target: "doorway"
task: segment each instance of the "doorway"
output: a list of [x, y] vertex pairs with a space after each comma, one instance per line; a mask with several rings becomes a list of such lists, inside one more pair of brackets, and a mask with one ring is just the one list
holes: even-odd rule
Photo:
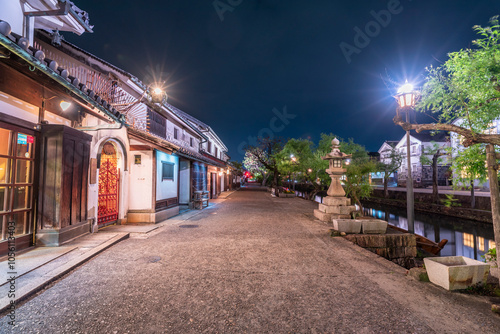
[[115, 145], [111, 142], [107, 141], [104, 145], [101, 152], [99, 175], [98, 215], [98, 225], [103, 226], [116, 223], [118, 219], [119, 187], [119, 170], [117, 166], [117, 151]]

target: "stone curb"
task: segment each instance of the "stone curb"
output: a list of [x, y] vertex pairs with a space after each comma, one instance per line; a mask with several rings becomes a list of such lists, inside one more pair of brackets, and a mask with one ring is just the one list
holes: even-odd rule
[[[117, 233], [117, 236], [114, 237], [100, 245], [61, 266], [61, 267], [50, 273], [50, 276], [42, 276], [30, 282], [15, 293], [17, 297], [15, 300], [16, 304], [25, 300], [59, 278], [63, 276], [81, 265], [100, 253], [121, 241], [129, 238], [130, 233]], [[0, 299], [0, 314], [2, 314], [8, 310], [10, 306], [10, 299], [6, 296]]]

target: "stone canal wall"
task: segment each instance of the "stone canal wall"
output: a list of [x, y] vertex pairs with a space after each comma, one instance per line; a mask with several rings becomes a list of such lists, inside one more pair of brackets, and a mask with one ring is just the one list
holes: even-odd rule
[[[491, 204], [489, 196], [475, 196], [475, 210], [491, 211]], [[463, 195], [453, 194], [454, 204], [461, 208], [471, 208], [471, 195]], [[415, 202], [428, 203], [432, 203], [432, 193], [423, 193], [415, 191], [414, 194]], [[395, 191], [389, 190], [389, 195], [388, 199], [406, 201], [406, 191]], [[383, 189], [374, 189], [371, 197], [380, 198], [384, 198], [384, 193]], [[444, 194], [439, 194], [440, 200], [446, 200], [447, 196]]]
[[345, 236], [344, 238], [363, 248], [364, 248], [395, 263], [408, 269], [415, 266], [415, 257], [417, 256], [416, 239], [415, 234], [392, 232], [389, 234], [374, 235], [358, 234], [350, 234]]
[[[476, 197], [476, 208], [486, 208], [488, 209], [470, 209], [470, 196], [457, 196], [454, 198], [463, 197], [468, 198], [468, 206], [455, 206], [449, 207], [442, 205], [432, 204], [431, 198], [432, 194], [415, 193], [415, 210], [417, 211], [444, 215], [454, 217], [468, 219], [488, 223], [492, 223], [492, 217], [490, 209], [490, 197]], [[401, 208], [406, 208], [406, 193], [397, 191], [389, 191], [389, 198], [383, 198], [383, 191], [376, 190], [372, 196], [362, 201], [363, 204], [368, 203], [378, 204], [383, 206], [388, 205]], [[441, 198], [445, 199], [446, 198], [443, 194]], [[489, 203], [487, 206], [485, 202]]]

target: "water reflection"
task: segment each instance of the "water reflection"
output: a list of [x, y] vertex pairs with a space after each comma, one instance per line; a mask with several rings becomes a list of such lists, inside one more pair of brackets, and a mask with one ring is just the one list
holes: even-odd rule
[[[493, 228], [491, 224], [484, 223], [463, 219], [438, 215], [425, 214], [415, 212], [415, 219], [414, 223], [415, 233], [423, 236], [438, 243], [442, 239], [448, 239], [448, 242], [441, 252], [441, 256], [464, 256], [482, 261], [481, 255], [483, 255], [491, 248], [495, 247]], [[364, 207], [365, 215], [388, 221], [389, 224], [408, 230], [408, 223], [405, 209], [379, 206], [374, 204], [370, 204]]]

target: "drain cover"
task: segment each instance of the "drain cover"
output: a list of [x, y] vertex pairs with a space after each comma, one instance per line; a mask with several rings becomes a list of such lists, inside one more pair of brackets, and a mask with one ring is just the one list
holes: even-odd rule
[[196, 225], [179, 225], [180, 228], [197, 228], [200, 226]]
[[160, 261], [161, 259], [161, 257], [159, 256], [150, 256], [146, 258], [147, 262], [151, 263], [155, 263]]

